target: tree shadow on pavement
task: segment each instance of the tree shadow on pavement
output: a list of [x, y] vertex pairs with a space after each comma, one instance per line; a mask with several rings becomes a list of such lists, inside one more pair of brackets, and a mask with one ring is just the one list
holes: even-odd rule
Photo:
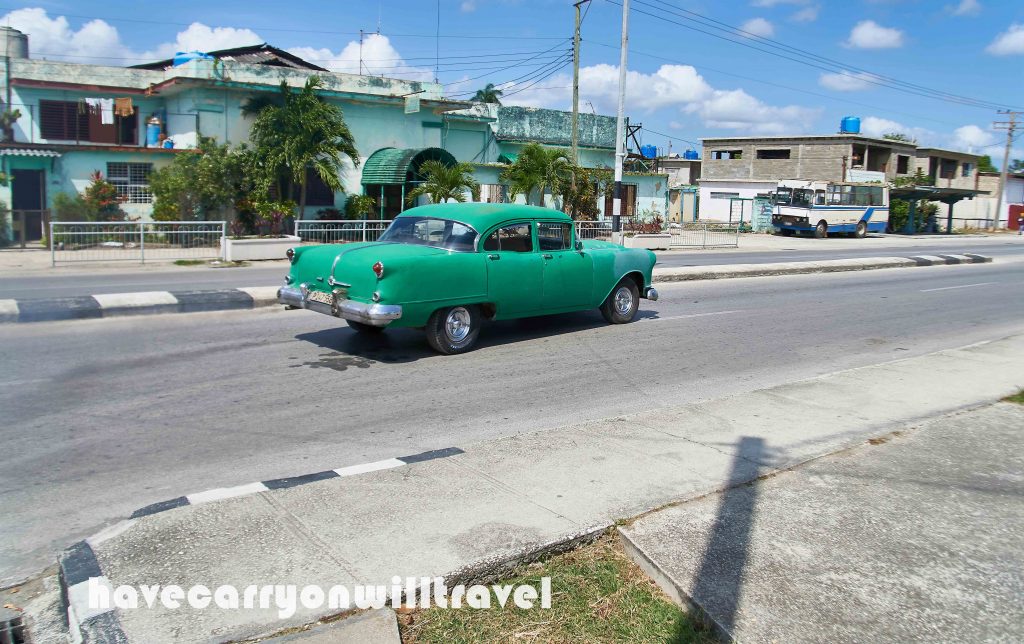
[[757, 478], [763, 473], [760, 464], [767, 457], [764, 439], [755, 437], [742, 437], [738, 444], [729, 476], [728, 487], [720, 496], [720, 501], [690, 595], [693, 602], [720, 637], [727, 641], [732, 639], [739, 610], [739, 600], [742, 592], [743, 576], [747, 561], [758, 491]]

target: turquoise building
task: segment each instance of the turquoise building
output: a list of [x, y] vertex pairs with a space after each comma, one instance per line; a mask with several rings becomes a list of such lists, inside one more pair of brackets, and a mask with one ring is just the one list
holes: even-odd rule
[[[23, 43], [23, 48], [8, 46], [13, 55], [1, 60], [4, 109], [13, 119], [0, 144], [0, 169], [9, 180], [0, 187], [0, 198], [8, 208], [24, 212], [27, 239], [39, 239], [46, 213], [57, 193], [83, 191], [96, 171], [116, 186], [129, 217], [149, 219], [153, 200], [147, 175], [180, 154], [192, 154], [201, 136], [234, 145], [247, 142], [252, 118], [242, 114], [242, 104], [257, 93], [277, 91], [282, 82], [298, 88], [314, 73], [323, 79], [322, 96], [341, 107], [360, 154], [360, 167], [347, 166], [342, 175], [344, 192], [332, 192], [313, 174], [309, 184], [305, 217], [312, 218], [323, 208], [342, 208], [348, 194], [368, 194], [377, 201], [377, 215], [388, 219], [407, 207], [404, 196], [420, 179], [417, 168], [425, 159], [473, 163], [484, 201], [502, 201], [506, 194], [497, 176], [528, 142], [567, 148], [570, 143], [570, 113], [552, 110], [473, 103], [446, 98], [441, 84], [331, 72], [267, 44], [216, 51], [206, 55], [154, 62], [132, 67], [112, 67], [31, 59], [26, 36], [3, 27], [8, 42]], [[615, 119], [607, 116], [580, 114], [580, 163], [589, 167], [613, 167]], [[655, 210], [665, 213], [667, 176], [642, 174], [626, 176], [625, 213]]]

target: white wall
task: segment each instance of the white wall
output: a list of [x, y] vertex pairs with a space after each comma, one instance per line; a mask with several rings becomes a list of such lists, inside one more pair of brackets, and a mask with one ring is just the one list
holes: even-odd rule
[[774, 191], [779, 183], [775, 182], [723, 181], [707, 180], [701, 180], [699, 192], [700, 196], [698, 216], [700, 220], [723, 221], [728, 221], [730, 213], [730, 200], [726, 198], [712, 198], [712, 193], [735, 193], [738, 198], [752, 199], [759, 194]]

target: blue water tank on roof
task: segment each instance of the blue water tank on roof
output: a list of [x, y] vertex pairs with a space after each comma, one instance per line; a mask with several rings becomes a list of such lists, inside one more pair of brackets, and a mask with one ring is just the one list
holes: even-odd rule
[[191, 51], [189, 52], [177, 52], [173, 59], [173, 66], [179, 66], [192, 60], [201, 59], [213, 59], [213, 57], [205, 53], [197, 51]]
[[861, 130], [861, 120], [859, 117], [851, 116], [845, 116], [841, 121], [840, 133], [847, 134], [860, 134]]
[[644, 158], [652, 159], [657, 157], [657, 149], [655, 145], [647, 144], [640, 147], [640, 153]]
[[683, 158], [687, 160], [699, 160], [699, 155], [697, 151], [692, 149], [687, 149], [684, 153]]

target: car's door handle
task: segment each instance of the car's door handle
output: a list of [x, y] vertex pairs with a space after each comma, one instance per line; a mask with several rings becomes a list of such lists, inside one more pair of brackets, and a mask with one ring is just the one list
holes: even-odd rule
[[500, 255], [496, 254], [489, 254], [488, 257], [488, 259], [493, 260], [498, 260], [500, 259]]
[[544, 254], [542, 255], [543, 259], [549, 260], [553, 258], [554, 257], [550, 254]]

